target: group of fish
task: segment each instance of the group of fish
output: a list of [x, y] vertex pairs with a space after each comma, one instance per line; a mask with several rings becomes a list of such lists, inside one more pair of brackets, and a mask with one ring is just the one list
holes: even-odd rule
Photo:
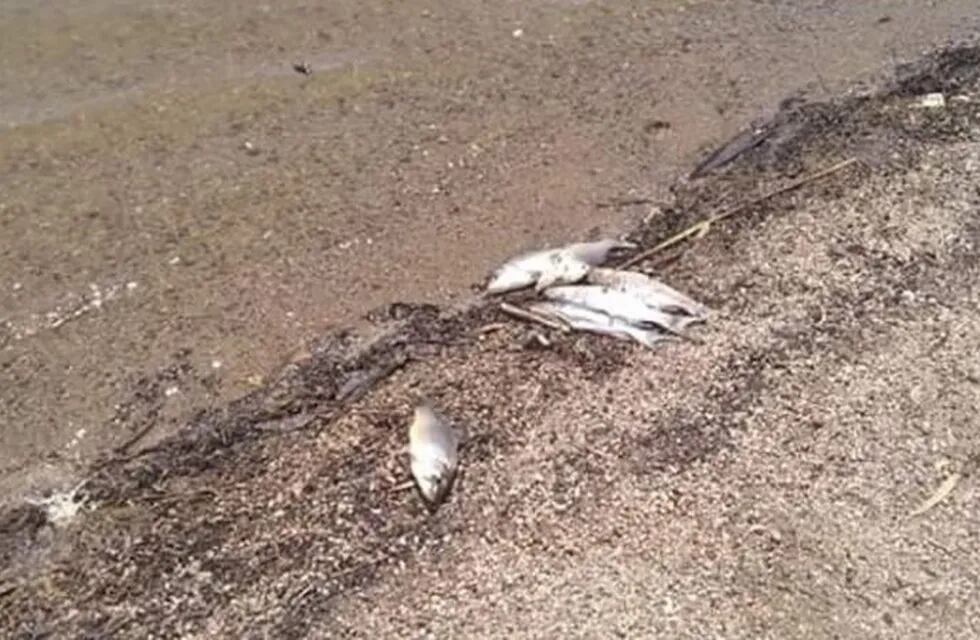
[[615, 251], [636, 248], [634, 244], [618, 240], [604, 239], [524, 254], [509, 261], [494, 273], [487, 288], [487, 293], [498, 294], [533, 286], [545, 299], [528, 306], [531, 314], [570, 328], [635, 341], [649, 347], [669, 336], [685, 336], [684, 331], [689, 325], [707, 320], [709, 310], [703, 305], [663, 283], [642, 273], [601, 267]]
[[[637, 248], [632, 243], [607, 239], [529, 253], [511, 259], [494, 273], [487, 288], [488, 293], [499, 294], [532, 287], [545, 298], [527, 307], [531, 316], [575, 330], [591, 332], [637, 342], [648, 347], [673, 335], [682, 335], [687, 326], [708, 319], [708, 308], [663, 283], [642, 273], [601, 267], [615, 251]], [[439, 415], [430, 403], [417, 406], [409, 431], [410, 468], [416, 483], [426, 501], [433, 507], [443, 501], [453, 483], [458, 463], [459, 437], [450, 423]]]

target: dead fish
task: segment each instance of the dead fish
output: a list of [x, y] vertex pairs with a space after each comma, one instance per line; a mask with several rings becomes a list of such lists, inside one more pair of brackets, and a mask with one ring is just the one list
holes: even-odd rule
[[602, 265], [608, 258], [611, 252], [620, 249], [636, 249], [637, 245], [630, 242], [612, 239], [604, 239], [596, 241], [572, 244], [564, 248], [571, 256], [594, 267]]
[[577, 243], [560, 248], [531, 252], [511, 259], [496, 271], [487, 287], [487, 293], [502, 293], [535, 285], [540, 290], [549, 285], [579, 282], [587, 274], [590, 268], [604, 263], [613, 250], [635, 248], [634, 244], [616, 240], [606, 239], [593, 242]]
[[[487, 286], [487, 292], [493, 294], [506, 292], [524, 288], [536, 284], [545, 273], [552, 274], [545, 280], [556, 280], [558, 267], [565, 261], [565, 269], [572, 268], [572, 263], [567, 260], [562, 261], [562, 254], [557, 249], [526, 254], [517, 257], [506, 263], [496, 271]], [[588, 265], [579, 262], [583, 277], [588, 272]]]
[[598, 311], [572, 303], [560, 301], [548, 301], [534, 304], [530, 307], [531, 311], [545, 316], [559, 319], [575, 329], [627, 340], [633, 340], [643, 345], [651, 348], [658, 342], [666, 338], [666, 334], [656, 329], [645, 329], [631, 324], [623, 319], [614, 317]]
[[444, 500], [452, 485], [458, 464], [458, 450], [459, 438], [452, 426], [439, 417], [429, 404], [421, 404], [415, 408], [413, 420], [409, 428], [409, 451], [411, 472], [423, 496], [431, 506], [436, 506]]
[[649, 306], [670, 313], [687, 315], [702, 321], [708, 319], [710, 309], [663, 283], [642, 273], [600, 268], [590, 270], [587, 276], [587, 281], [593, 284], [602, 285], [626, 293]]
[[675, 334], [682, 332], [685, 327], [699, 319], [685, 314], [676, 314], [647, 304], [640, 298], [627, 292], [606, 285], [587, 285], [561, 286], [547, 289], [543, 294], [549, 299], [573, 304], [601, 312], [635, 325], [653, 325]]
[[578, 282], [585, 278], [591, 268], [590, 264], [579, 259], [567, 251], [560, 251], [551, 257], [548, 268], [540, 273], [535, 284], [535, 291], [541, 291], [550, 286], [560, 284], [570, 284]]

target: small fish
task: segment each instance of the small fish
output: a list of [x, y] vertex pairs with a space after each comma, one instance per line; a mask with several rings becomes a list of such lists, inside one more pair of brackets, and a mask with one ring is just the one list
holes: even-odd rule
[[528, 254], [516, 257], [495, 271], [487, 287], [487, 292], [492, 294], [501, 293], [524, 288], [532, 285], [537, 282], [546, 266], [544, 262], [542, 252]]
[[684, 314], [702, 321], [708, 319], [710, 309], [663, 283], [642, 273], [601, 268], [590, 270], [586, 280], [593, 284], [605, 286], [626, 293], [649, 306], [669, 313]]
[[697, 317], [671, 313], [656, 307], [647, 305], [643, 300], [627, 292], [603, 285], [574, 285], [548, 288], [543, 294], [549, 299], [574, 304], [598, 311], [635, 325], [652, 325], [678, 335], [690, 324], [699, 321]]
[[444, 500], [452, 485], [458, 464], [458, 449], [459, 439], [453, 428], [439, 417], [430, 405], [422, 404], [415, 408], [413, 420], [409, 428], [409, 451], [411, 472], [423, 496], [432, 507], [436, 506]]
[[591, 268], [589, 264], [577, 258], [572, 254], [566, 251], [559, 251], [551, 256], [548, 268], [541, 272], [535, 284], [535, 290], [540, 292], [546, 288], [555, 285], [576, 283], [585, 278]]
[[572, 303], [560, 301], [549, 301], [534, 304], [530, 307], [531, 311], [548, 317], [557, 318], [566, 323], [574, 329], [591, 332], [626, 340], [633, 340], [645, 346], [652, 348], [658, 342], [666, 338], [666, 334], [654, 329], [646, 329], [633, 325], [626, 321], [589, 308]]
[[576, 258], [572, 255], [560, 249], [541, 251], [523, 255], [510, 261], [497, 270], [487, 288], [488, 293], [502, 293], [535, 285], [539, 289], [557, 283], [570, 283], [580, 281], [588, 272], [590, 265]]
[[614, 249], [636, 248], [634, 244], [616, 240], [606, 239], [593, 242], [571, 244], [565, 247], [527, 253], [511, 259], [496, 271], [487, 287], [487, 293], [502, 293], [535, 285], [539, 290], [554, 284], [564, 284], [578, 282], [587, 274], [590, 268], [603, 264]]
[[572, 244], [565, 247], [564, 251], [568, 252], [571, 256], [594, 267], [602, 265], [608, 258], [611, 252], [618, 249], [636, 249], [637, 245], [633, 243], [629, 242], [612, 239], [605, 239], [596, 241]]

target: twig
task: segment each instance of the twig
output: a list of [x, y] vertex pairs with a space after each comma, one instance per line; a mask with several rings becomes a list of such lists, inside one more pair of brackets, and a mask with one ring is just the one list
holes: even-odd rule
[[327, 580], [339, 581], [344, 578], [361, 570], [372, 568], [394, 557], [392, 555], [382, 554], [380, 557], [365, 561], [357, 565], [336, 573], [327, 577]]
[[851, 157], [815, 173], [805, 176], [782, 187], [776, 189], [746, 203], [739, 205], [728, 211], [718, 215], [710, 221], [713, 223], [720, 221], [739, 213], [745, 209], [759, 204], [769, 199], [797, 189], [805, 185], [833, 174], [858, 162], [857, 157]]
[[399, 354], [398, 356], [381, 366], [367, 372], [363, 378], [339, 390], [337, 394], [337, 399], [340, 404], [352, 404], [361, 398], [380, 381], [385, 379], [408, 363], [410, 359], [406, 354]]
[[509, 315], [532, 322], [538, 323], [558, 331], [568, 332], [570, 330], [567, 325], [508, 303], [504, 302], [500, 305], [501, 310]]
[[158, 495], [141, 496], [140, 500], [152, 503], [158, 505], [164, 505], [185, 500], [194, 499], [205, 496], [211, 496], [212, 499], [217, 498], [219, 494], [216, 490], [208, 488], [203, 488], [191, 491], [170, 493]]
[[852, 157], [820, 171], [803, 177], [784, 186], [766, 193], [761, 196], [694, 224], [651, 248], [643, 251], [622, 263], [619, 268], [624, 269], [632, 266], [659, 252], [698, 234], [702, 235], [708, 232], [713, 224], [722, 221], [758, 204], [775, 197], [797, 189], [807, 184], [835, 173], [857, 162], [857, 158]]
[[169, 444], [165, 441], [154, 445], [142, 448], [137, 451], [123, 455], [113, 455], [93, 463], [92, 469], [97, 471], [109, 466], [126, 463], [162, 450]]
[[291, 607], [302, 601], [304, 598], [317, 588], [317, 581], [311, 581], [302, 588], [296, 591], [285, 599], [288, 605]]
[[389, 488], [389, 493], [398, 493], [410, 489], [414, 486], [414, 480], [408, 480], [393, 486]]
[[18, 586], [16, 583], [11, 582], [6, 584], [0, 585], [0, 598], [3, 598], [17, 590]]
[[682, 252], [678, 252], [672, 255], [665, 256], [648, 266], [648, 270], [657, 270], [662, 268], [680, 259], [682, 255]]
[[596, 208], [620, 208], [639, 205], [650, 204], [654, 202], [654, 200], [649, 198], [625, 198], [621, 199], [615, 199], [605, 202], [600, 202], [596, 204]]
[[478, 334], [482, 335], [498, 331], [506, 328], [508, 324], [500, 322], [501, 323], [493, 323], [482, 326], [477, 331]]
[[913, 518], [922, 515], [937, 505], [949, 496], [955, 488], [962, 477], [961, 472], [954, 472], [941, 483], [937, 490], [917, 508], [909, 514], [909, 518]]
[[139, 429], [128, 439], [113, 450], [114, 453], [118, 456], [126, 454], [130, 448], [145, 437], [157, 424], [155, 420], [149, 420], [146, 425]]

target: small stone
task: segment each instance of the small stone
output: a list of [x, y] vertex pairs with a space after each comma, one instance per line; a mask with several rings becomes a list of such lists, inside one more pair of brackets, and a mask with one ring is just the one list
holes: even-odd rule
[[945, 96], [941, 93], [932, 93], [924, 95], [920, 100], [920, 106], [924, 108], [944, 108], [946, 105]]
[[176, 386], [169, 386], [164, 392], [165, 396], [167, 397], [171, 397], [179, 393], [179, 388]]
[[512, 36], [515, 38], [520, 38], [524, 35], [523, 29], [519, 28], [517, 28], [512, 32]]

